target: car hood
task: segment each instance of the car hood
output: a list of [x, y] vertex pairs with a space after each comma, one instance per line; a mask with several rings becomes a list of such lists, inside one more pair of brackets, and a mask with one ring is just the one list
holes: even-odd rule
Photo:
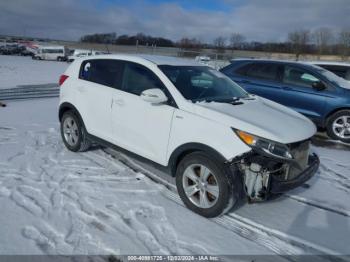
[[242, 100], [243, 104], [232, 105], [228, 103], [208, 102], [195, 103], [195, 111], [202, 116], [229, 126], [267, 139], [286, 144], [304, 140], [313, 136], [316, 131], [315, 125], [308, 119], [302, 115], [284, 106], [263, 98], [255, 96], [255, 99], [251, 100]]

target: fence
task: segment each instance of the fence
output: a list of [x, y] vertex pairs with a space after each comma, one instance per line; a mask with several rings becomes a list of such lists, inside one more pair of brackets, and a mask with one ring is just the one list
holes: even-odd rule
[[42, 85], [29, 85], [21, 86], [14, 88], [4, 89], [0, 89], [0, 101], [3, 101], [34, 98], [41, 98], [58, 97], [59, 95], [59, 88], [57, 84], [46, 84]]

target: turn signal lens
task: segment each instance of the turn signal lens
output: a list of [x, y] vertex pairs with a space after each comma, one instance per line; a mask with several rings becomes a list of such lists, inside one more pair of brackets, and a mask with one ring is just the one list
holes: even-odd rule
[[293, 159], [293, 156], [289, 150], [288, 146], [287, 145], [272, 141], [267, 139], [252, 135], [243, 131], [235, 129], [233, 129], [239, 138], [247, 145], [261, 152], [280, 158], [289, 159], [287, 160]]
[[250, 145], [254, 145], [256, 141], [254, 136], [249, 134], [242, 131], [237, 131], [238, 136], [247, 144]]

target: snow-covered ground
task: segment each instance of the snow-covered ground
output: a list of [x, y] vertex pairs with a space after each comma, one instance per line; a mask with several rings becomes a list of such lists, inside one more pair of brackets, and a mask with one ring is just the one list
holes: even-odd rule
[[[232, 254], [276, 254], [287, 255], [310, 254], [328, 254], [341, 255], [350, 253], [350, 147], [339, 143], [333, 146], [333, 142], [320, 142], [312, 149], [319, 154], [321, 161], [319, 172], [302, 187], [287, 193], [268, 202], [252, 204], [243, 203], [238, 209], [220, 218], [206, 219], [195, 214], [185, 208], [181, 202], [172, 185], [164, 186], [164, 174], [116, 151], [97, 147], [85, 153], [73, 153], [66, 150], [60, 138], [57, 111], [58, 98], [8, 102], [8, 107], [0, 109], [0, 255], [27, 254], [207, 254], [215, 255]], [[0, 56], [0, 89], [20, 85], [55, 83], [68, 64], [56, 62], [34, 61], [27, 57]]]
[[20, 85], [43, 84], [47, 84], [58, 83], [58, 79], [60, 75], [64, 72], [68, 65], [68, 63], [64, 62], [48, 61], [44, 61], [32, 60], [31, 57], [14, 56], [10, 56], [0, 55], [0, 89], [12, 88]]
[[314, 148], [320, 155], [322, 163], [319, 173], [308, 184], [310, 188], [300, 188], [269, 202], [249, 205], [245, 204], [237, 210], [223, 217], [214, 219], [205, 219], [187, 210], [172, 191], [148, 178], [145, 173], [135, 171], [136, 161], [120, 161], [99, 148], [83, 153], [73, 153], [66, 150], [60, 138], [57, 117], [57, 107], [58, 99], [32, 100], [9, 103], [7, 108], [0, 108], [0, 202], [1, 209], [0, 224], [0, 254], [269, 254], [273, 253], [284, 254], [349, 254], [350, 226], [350, 165], [349, 161], [350, 151], [321, 148]]
[[122, 163], [115, 160], [99, 149], [85, 153], [73, 154], [64, 148], [59, 135], [57, 119], [57, 99], [45, 99], [10, 103], [7, 107], [0, 110], [0, 202], [1, 209], [0, 224], [0, 254], [175, 254], [270, 254], [270, 250], [231, 232], [213, 221], [201, 217], [191, 212], [171, 199], [165, 187], [153, 182], [141, 173], [136, 173]]

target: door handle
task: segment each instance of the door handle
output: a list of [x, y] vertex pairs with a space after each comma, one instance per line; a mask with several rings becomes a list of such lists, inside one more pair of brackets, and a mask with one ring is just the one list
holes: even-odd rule
[[282, 89], [287, 90], [293, 90], [291, 87], [285, 86], [283, 87], [282, 88]]
[[252, 83], [248, 80], [241, 80], [240, 83], [244, 83], [248, 84]]

